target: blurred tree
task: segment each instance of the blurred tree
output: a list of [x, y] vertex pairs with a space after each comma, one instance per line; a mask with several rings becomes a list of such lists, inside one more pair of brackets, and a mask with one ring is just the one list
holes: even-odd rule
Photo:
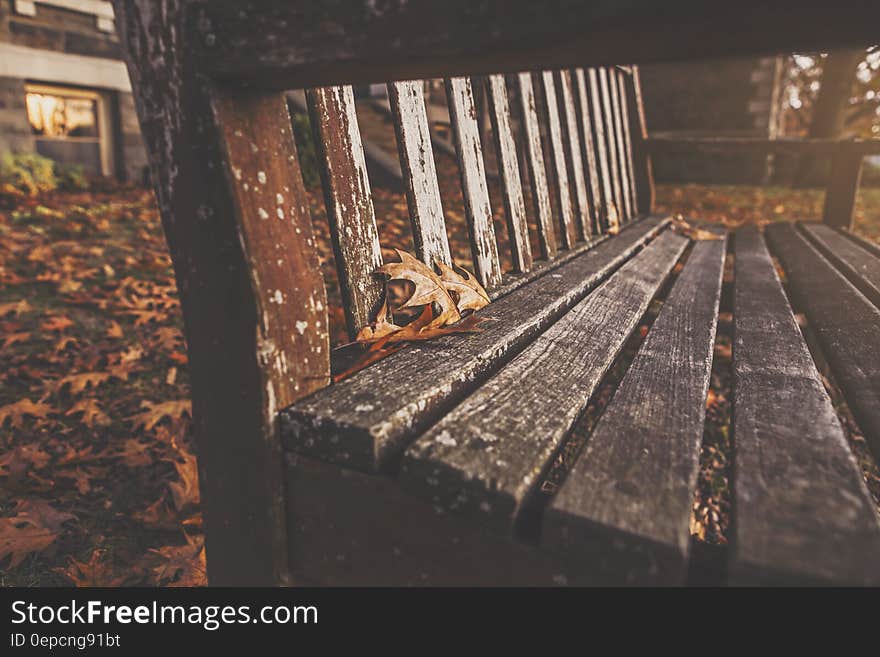
[[[880, 137], [880, 50], [875, 46], [868, 49], [843, 50], [819, 55], [793, 55], [786, 91], [786, 111], [783, 134], [820, 138], [855, 137]], [[802, 186], [822, 185], [827, 174], [828, 158], [803, 156], [800, 161], [795, 176], [795, 184]]]

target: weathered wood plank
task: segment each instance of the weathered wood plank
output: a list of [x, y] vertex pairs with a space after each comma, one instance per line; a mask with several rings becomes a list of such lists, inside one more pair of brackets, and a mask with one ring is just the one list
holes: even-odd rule
[[519, 71], [534, 67], [555, 68], [629, 61], [650, 62], [773, 52], [827, 51], [836, 46], [868, 46], [875, 42], [880, 8], [860, 0], [846, 0], [833, 4], [779, 0], [773, 3], [748, 0], [726, 6], [683, 0], [658, 4], [650, 0], [631, 2], [528, 2], [453, 0], [439, 3], [427, 0], [387, 3], [359, 0], [336, 2], [317, 1], [253, 0], [244, 5], [240, 0], [175, 1], [192, 9], [188, 25], [196, 26], [189, 39], [199, 51], [199, 60], [211, 73], [284, 89], [341, 84]]
[[475, 275], [484, 287], [493, 288], [501, 284], [502, 275], [493, 223], [492, 209], [488, 191], [475, 105], [469, 78], [447, 78], [445, 84], [452, 128], [458, 160], [465, 206], [465, 212], [470, 232], [470, 239]]
[[770, 246], [783, 265], [793, 298], [798, 307], [804, 311], [838, 382], [843, 389], [847, 401], [875, 456], [880, 457], [880, 311], [822, 256], [788, 223], [768, 227], [768, 238]]
[[390, 469], [411, 439], [493, 373], [537, 335], [604, 280], [669, 221], [650, 217], [630, 227], [534, 281], [496, 300], [479, 313], [495, 321], [486, 323], [484, 332], [465, 337], [452, 336], [409, 347], [291, 407], [282, 414], [282, 439], [288, 449], [362, 470], [373, 471]]
[[[315, 141], [341, 292], [349, 334], [352, 339], [361, 328], [371, 322], [381, 301], [383, 285], [373, 273], [383, 264], [363, 147], [357, 121], [353, 91], [347, 86], [318, 88], [307, 91], [307, 103], [311, 122], [315, 135]], [[271, 214], [282, 213], [281, 204]], [[278, 204], [283, 203], [283, 196], [279, 195], [276, 200]]]
[[388, 88], [401, 166], [404, 176], [411, 219], [415, 250], [419, 258], [432, 266], [435, 259], [451, 265], [451, 257], [445, 225], [423, 94], [423, 84], [421, 80], [389, 83]]
[[862, 477], [792, 312], [759, 232], [753, 227], [736, 232], [735, 292], [734, 393], [733, 427], [735, 439], [734, 472], [735, 516], [730, 578], [737, 583], [797, 583], [812, 582], [866, 584], [880, 582], [877, 555], [880, 551], [880, 527]]
[[533, 262], [522, 190], [517, 152], [510, 121], [510, 110], [504, 75], [490, 75], [486, 80], [486, 88], [492, 125], [492, 131], [501, 174], [503, 196], [514, 270], [518, 272], [526, 272], [531, 268]]
[[636, 212], [642, 214], [649, 214], [653, 212], [655, 197], [655, 189], [651, 156], [646, 146], [648, 136], [644, 105], [641, 89], [639, 70], [637, 66], [630, 66], [630, 84], [628, 88], [627, 100], [630, 116], [630, 129], [632, 140], [634, 177], [636, 196]]
[[601, 66], [597, 72], [599, 88], [599, 97], [601, 104], [600, 114], [605, 136], [608, 155], [608, 167], [610, 178], [611, 189], [619, 223], [623, 223], [625, 219], [625, 212], [622, 200], [622, 195], [620, 179], [620, 172], [618, 160], [616, 130], [614, 121], [608, 77], [608, 70]]
[[573, 564], [579, 564], [585, 575], [630, 583], [682, 583], [685, 577], [690, 544], [689, 524], [698, 471], [725, 255], [725, 241], [704, 241], [696, 244], [644, 342], [592, 435], [543, 517], [541, 545], [566, 553]]
[[602, 196], [597, 158], [590, 116], [589, 101], [587, 95], [587, 84], [585, 72], [582, 68], [576, 68], [574, 72], [577, 106], [579, 121], [580, 137], [583, 153], [583, 160], [589, 185], [593, 227], [596, 234], [602, 230], [602, 218], [604, 203]]
[[601, 381], [687, 245], [688, 240], [668, 230], [542, 334], [520, 354], [438, 422], [405, 452], [399, 478], [401, 485], [441, 509], [466, 515], [500, 532], [513, 532], [516, 516]]
[[803, 223], [801, 226], [812, 242], [861, 292], [871, 300], [874, 305], [880, 308], [880, 259], [876, 256], [853, 241], [846, 236], [824, 224]]
[[553, 223], [552, 208], [544, 160], [534, 89], [531, 73], [518, 73], [517, 79], [526, 152], [525, 156], [535, 214], [539, 230], [538, 234], [542, 257], [546, 260], [554, 258], [557, 252], [556, 234]]
[[574, 189], [574, 197], [578, 222], [577, 232], [582, 240], [592, 236], [591, 208], [589, 200], [578, 126], [571, 76], [569, 70], [562, 70], [557, 73], [556, 78], [560, 91], [558, 98], [561, 106], [560, 111], [562, 118], [564, 141], [567, 147], [567, 159], [571, 185]]
[[571, 249], [576, 241], [574, 222], [569, 185], [569, 178], [566, 163], [565, 147], [558, 108], [558, 104], [553, 76], [553, 72], [548, 70], [539, 74], [541, 85], [543, 103], [548, 124], [548, 132], [551, 162], [553, 161], [555, 189], [560, 214], [559, 219], [561, 223], [561, 241], [563, 248]]
[[638, 200], [637, 187], [635, 175], [634, 158], [629, 111], [629, 103], [627, 91], [627, 74], [617, 70], [617, 75], [621, 115], [621, 126], [624, 143], [624, 150], [626, 161], [630, 205], [633, 217], [638, 216]]
[[631, 199], [631, 191], [630, 187], [628, 154], [626, 144], [626, 138], [624, 134], [623, 110], [621, 102], [619, 74], [615, 67], [611, 67], [607, 70], [615, 138], [616, 145], [619, 175], [621, 190], [621, 203], [624, 220], [628, 221], [632, 219], [634, 215]]
[[601, 219], [603, 227], [607, 230], [616, 228], [620, 226], [618, 208], [615, 201], [612, 185], [605, 124], [602, 117], [602, 102], [600, 93], [598, 75], [596, 69], [587, 69], [587, 78], [589, 85], [590, 113], [591, 123], [594, 132], [593, 139], [597, 154], [599, 177], [602, 187]]

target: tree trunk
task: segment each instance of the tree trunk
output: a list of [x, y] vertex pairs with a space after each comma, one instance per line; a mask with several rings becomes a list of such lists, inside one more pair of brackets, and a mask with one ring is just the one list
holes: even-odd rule
[[[834, 138], [843, 136], [846, 120], [846, 112], [858, 65], [865, 57], [865, 49], [830, 51], [824, 63], [819, 92], [813, 111], [808, 137], [813, 138]], [[804, 155], [801, 159], [795, 178], [795, 185], [801, 187], [815, 187], [824, 185], [828, 175], [829, 160], [827, 156]]]

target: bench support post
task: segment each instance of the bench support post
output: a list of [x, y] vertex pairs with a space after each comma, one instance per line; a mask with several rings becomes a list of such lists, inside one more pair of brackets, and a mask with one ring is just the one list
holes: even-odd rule
[[832, 154], [830, 171], [826, 189], [823, 217], [823, 221], [833, 227], [851, 230], [853, 224], [854, 210], [858, 189], [860, 183], [863, 157], [859, 151], [849, 147], [848, 143], [842, 142]]
[[314, 247], [308, 207], [283, 94], [214, 87], [195, 67], [184, 0], [165, 0], [160, 11], [153, 0], [118, 0], [114, 4], [165, 231], [175, 269], [187, 336], [201, 493], [205, 520], [208, 579], [211, 585], [265, 585], [287, 583], [287, 545], [281, 451], [276, 424], [277, 410], [329, 382], [329, 349], [325, 292]]

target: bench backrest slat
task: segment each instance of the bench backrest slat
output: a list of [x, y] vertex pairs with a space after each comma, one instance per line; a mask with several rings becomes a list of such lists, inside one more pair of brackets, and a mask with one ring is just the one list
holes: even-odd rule
[[607, 70], [608, 76], [612, 114], [618, 163], [618, 167], [621, 191], [621, 204], [625, 221], [631, 221], [634, 216], [630, 191], [629, 169], [623, 125], [621, 100], [619, 92], [619, 74], [614, 66]]
[[504, 75], [491, 75], [486, 78], [486, 87], [493, 133], [501, 177], [505, 212], [514, 270], [518, 272], [528, 272], [531, 268], [533, 263], [521, 183], [517, 151], [511, 124], [509, 102]]
[[569, 71], [563, 70], [557, 73], [556, 80], [559, 89], [558, 100], [561, 106], [560, 111], [562, 119], [563, 134], [567, 149], [570, 181], [574, 191], [573, 197], [575, 202], [578, 225], [577, 231], [579, 238], [586, 239], [592, 235], [592, 213], [588, 196], [586, 175], [581, 147], [571, 76]]
[[587, 83], [583, 68], [576, 68], [574, 72], [575, 98], [577, 102], [581, 145], [583, 152], [583, 159], [588, 179], [595, 233], [602, 233], [604, 224], [604, 206], [602, 198], [601, 185], [589, 106], [589, 101], [587, 95]]
[[622, 223], [626, 219], [622, 202], [622, 197], [620, 175], [616, 142], [616, 133], [613, 118], [610, 91], [608, 80], [608, 70], [601, 66], [597, 71], [599, 88], [600, 110], [608, 155], [609, 172], [614, 204], [618, 219]]
[[355, 110], [354, 96], [351, 86], [313, 88], [307, 92], [307, 103], [314, 132], [338, 276], [348, 330], [351, 338], [372, 320], [382, 295], [382, 283], [372, 274], [383, 264], [365, 158]]
[[469, 77], [446, 78], [445, 84], [452, 131], [455, 142], [464, 200], [465, 212], [470, 234], [470, 241], [475, 274], [483, 287], [492, 288], [501, 284], [502, 274], [498, 253], [491, 205], [486, 178], [484, 162], [472, 86]]
[[547, 122], [550, 157], [553, 168], [555, 183], [555, 189], [561, 224], [561, 246], [566, 249], [571, 249], [575, 241], [574, 220], [571, 205], [568, 172], [566, 162], [565, 149], [553, 75], [553, 71], [543, 71], [538, 76], [542, 93], [542, 98]]
[[621, 114], [622, 122], [622, 132], [623, 136], [629, 186], [628, 190], [631, 208], [632, 216], [638, 216], [637, 188], [636, 184], [633, 159], [634, 159], [629, 112], [628, 104], [627, 83], [627, 79], [632, 75], [618, 71], [617, 75]]
[[412, 226], [414, 244], [417, 256], [427, 264], [433, 265], [435, 259], [451, 265], [451, 256], [445, 224], [423, 93], [423, 81], [416, 80], [388, 83], [388, 89], [401, 166], [404, 178]]
[[598, 160], [599, 177], [602, 185], [602, 214], [607, 229], [618, 225], [619, 216], [613, 192], [605, 126], [602, 116], [602, 104], [599, 89], [598, 74], [596, 68], [589, 68], [587, 72], [588, 87], [587, 92], [595, 147]]
[[552, 212], [552, 207], [544, 159], [534, 88], [531, 73], [523, 72], [516, 76], [518, 96], [520, 101], [521, 121], [525, 151], [525, 159], [528, 175], [533, 206], [538, 228], [538, 234], [541, 253], [544, 259], [554, 258], [557, 253], [557, 244]]

